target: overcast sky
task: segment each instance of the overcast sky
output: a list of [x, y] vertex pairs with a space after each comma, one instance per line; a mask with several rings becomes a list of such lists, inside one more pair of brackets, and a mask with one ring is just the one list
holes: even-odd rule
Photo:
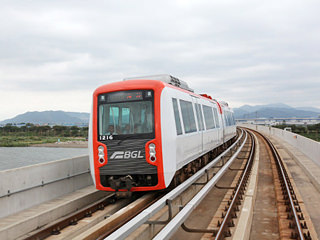
[[245, 104], [254, 105], [281, 102], [297, 107], [306, 106], [320, 107], [319, 91], [320, 87], [320, 0], [271, 0], [267, 1], [211, 0], [181, 0], [155, 1], [151, 0], [103, 1], [42, 0], [28, 1], [1, 0], [0, 17], [0, 121], [28, 111], [58, 110], [90, 112], [91, 96], [95, 88], [104, 84], [121, 80], [126, 77], [165, 73], [170, 74], [188, 82], [189, 86], [199, 93], [207, 93], [218, 99], [228, 101], [234, 108]]

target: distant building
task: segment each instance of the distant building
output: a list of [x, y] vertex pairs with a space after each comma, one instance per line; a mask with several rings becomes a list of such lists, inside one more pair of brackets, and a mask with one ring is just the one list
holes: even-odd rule
[[319, 124], [320, 122], [320, 118], [253, 118], [251, 119], [236, 119], [236, 122], [239, 123], [247, 123], [261, 125], [272, 125], [270, 126], [277, 125], [285, 124], [294, 125], [308, 125]]

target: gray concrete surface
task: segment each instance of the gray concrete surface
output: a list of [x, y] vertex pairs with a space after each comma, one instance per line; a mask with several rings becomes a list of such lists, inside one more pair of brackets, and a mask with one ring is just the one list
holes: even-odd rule
[[[74, 158], [55, 161], [47, 163], [43, 163], [25, 167], [1, 171], [0, 172], [0, 218], [13, 214], [36, 205], [50, 200], [66, 194], [70, 193], [87, 186], [92, 185], [92, 180], [89, 171], [89, 165], [88, 156], [83, 156]], [[76, 175], [78, 176], [71, 177], [71, 176]], [[43, 184], [43, 186], [38, 186]]]
[[313, 140], [294, 133], [280, 129], [267, 126], [263, 126], [250, 124], [241, 124], [237, 126], [241, 126], [246, 127], [256, 130], [260, 131], [265, 134], [269, 136], [274, 136], [281, 139], [285, 141], [303, 153], [319, 166], [320, 166], [320, 142], [315, 141]]
[[243, 205], [240, 211], [240, 214], [236, 229], [233, 235], [233, 239], [237, 239], [248, 240], [250, 237], [250, 235], [252, 224], [254, 207], [257, 193], [258, 179], [258, 174], [260, 154], [260, 145], [256, 136], [255, 135], [256, 143], [256, 149], [254, 161], [251, 172], [247, 189], [244, 195], [243, 204]]
[[6, 217], [0, 219], [0, 239], [16, 239], [20, 237], [25, 238], [27, 233], [37, 229], [62, 217], [106, 196], [111, 193], [96, 190], [93, 185], [88, 187], [80, 189], [74, 192], [65, 195], [35, 206], [24, 210]]
[[248, 124], [241, 124], [241, 126], [260, 131], [261, 132], [272, 138], [274, 137], [283, 144], [285, 144], [287, 149], [291, 152], [298, 165], [303, 169], [308, 176], [310, 180], [320, 192], [320, 143], [304, 137], [290, 132], [279, 129], [277, 129], [270, 127]]

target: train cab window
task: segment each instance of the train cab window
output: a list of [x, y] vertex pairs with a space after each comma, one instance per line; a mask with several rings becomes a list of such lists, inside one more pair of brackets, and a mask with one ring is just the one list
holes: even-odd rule
[[178, 100], [180, 101], [180, 104], [182, 116], [185, 132], [186, 133], [196, 132], [197, 130], [195, 119], [194, 111], [193, 110], [193, 106], [191, 102], [182, 100]]
[[177, 100], [178, 99], [172, 98], [173, 107], [175, 120], [176, 129], [177, 135], [181, 135], [182, 133], [182, 129], [181, 122], [180, 118], [178, 105]]
[[197, 115], [198, 127], [200, 131], [203, 131], [204, 129], [203, 117], [202, 114], [200, 104], [197, 104], [196, 102], [195, 106]]
[[207, 106], [203, 105], [203, 110], [205, 121], [207, 131], [209, 129], [214, 129], [215, 127], [215, 125], [213, 117], [213, 113], [212, 108]]
[[[98, 104], [99, 140], [106, 139], [112, 139], [116, 140], [127, 139], [129, 134], [133, 136], [129, 138], [154, 138], [154, 124], [153, 91], [149, 90], [140, 90], [138, 91], [121, 91], [99, 95]], [[151, 97], [146, 94], [151, 91]], [[106, 136], [112, 136], [112, 138], [106, 138]]]
[[213, 108], [214, 116], [216, 124], [216, 127], [219, 128], [220, 128], [220, 126], [218, 116], [218, 112], [216, 108]]
[[130, 108], [122, 108], [121, 116], [122, 120], [122, 123], [125, 124], [130, 124], [130, 116], [129, 118], [130, 114]]
[[119, 117], [119, 108], [117, 107], [110, 107], [109, 112], [109, 125], [118, 125]]

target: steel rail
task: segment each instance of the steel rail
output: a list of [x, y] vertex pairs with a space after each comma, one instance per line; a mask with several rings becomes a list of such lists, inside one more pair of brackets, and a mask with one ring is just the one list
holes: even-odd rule
[[298, 231], [299, 237], [301, 240], [305, 239], [304, 235], [296, 209], [293, 200], [291, 192], [287, 179], [286, 174], [287, 174], [285, 169], [284, 168], [283, 163], [276, 149], [272, 143], [269, 139], [263, 136], [271, 148], [272, 150], [272, 152], [275, 158], [281, 174], [281, 176], [284, 182], [289, 199], [291, 207], [292, 212], [294, 216], [296, 226]]
[[242, 144], [234, 154], [225, 164], [217, 174], [213, 177], [210, 180], [193, 198], [189, 203], [185, 205], [179, 213], [152, 239], [156, 240], [169, 239], [178, 229], [185, 221], [193, 211], [201, 202], [214, 186], [227, 170], [229, 166], [233, 163], [234, 160], [238, 155], [246, 142], [247, 137], [247, 133], [246, 132], [246, 137], [244, 142]]
[[113, 200], [116, 195], [115, 193], [111, 193], [111, 194], [91, 204], [80, 209], [54, 221], [54, 222], [50, 223], [39, 229], [27, 234], [25, 238], [22, 239], [26, 240], [39, 239], [43, 239], [48, 237], [51, 235], [58, 235], [62, 229], [71, 225], [76, 225], [78, 221], [86, 217], [92, 216], [91, 215], [91, 214], [99, 210], [105, 209], [103, 208], [114, 201], [115, 200]]
[[227, 226], [228, 221], [230, 220], [231, 214], [231, 213], [236, 202], [239, 198], [240, 193], [239, 195], [241, 189], [243, 189], [245, 182], [245, 178], [248, 177], [249, 171], [250, 167], [251, 168], [254, 156], [255, 150], [255, 140], [252, 134], [253, 133], [249, 133], [251, 138], [252, 143], [250, 151], [250, 154], [244, 170], [242, 173], [242, 176], [240, 181], [238, 184], [238, 188], [237, 188], [233, 198], [226, 213], [225, 217], [224, 217], [222, 222], [216, 235], [215, 234], [215, 239], [223, 239], [225, 236], [225, 229]]
[[189, 187], [201, 177], [211, 168], [218, 163], [221, 159], [223, 157], [233, 149], [239, 143], [243, 136], [246, 138], [240, 148], [242, 148], [247, 138], [247, 134], [241, 128], [241, 134], [235, 143], [234, 143], [225, 151], [197, 172], [192, 176], [178, 186], [149, 207], [140, 213], [134, 218], [125, 224], [107, 237], [106, 240], [123, 239], [129, 236], [133, 232], [164, 207], [165, 207], [168, 199], [173, 199], [180, 195], [184, 191]]

